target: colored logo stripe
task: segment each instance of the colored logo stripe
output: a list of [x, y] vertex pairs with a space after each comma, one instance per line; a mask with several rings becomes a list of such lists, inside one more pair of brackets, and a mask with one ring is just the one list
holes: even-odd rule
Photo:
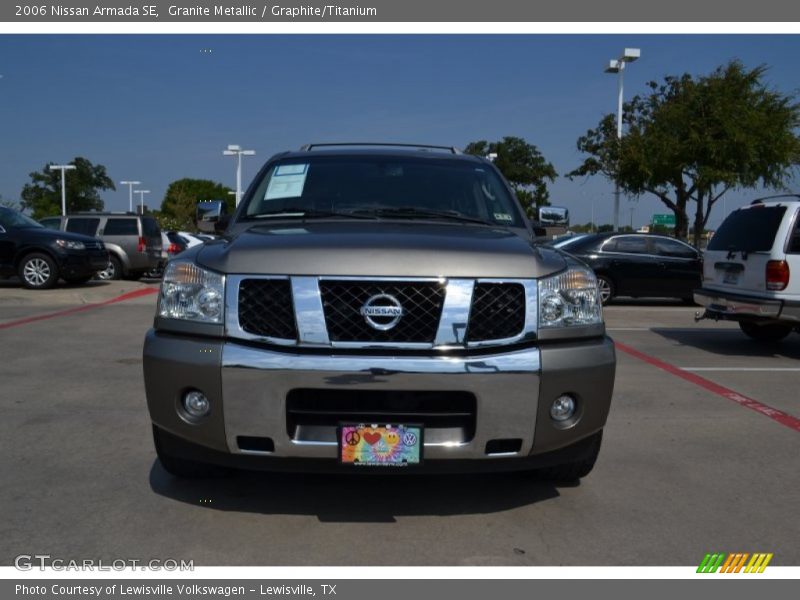
[[763, 573], [773, 556], [773, 553], [756, 553], [752, 554], [746, 553], [707, 553], [704, 557], [697, 569], [696, 573], [715, 573], [718, 571], [721, 573]]

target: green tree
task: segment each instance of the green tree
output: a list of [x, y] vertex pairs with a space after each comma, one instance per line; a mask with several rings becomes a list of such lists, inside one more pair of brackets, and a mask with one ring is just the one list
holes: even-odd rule
[[536, 218], [536, 207], [549, 205], [548, 181], [552, 183], [558, 175], [554, 166], [546, 160], [535, 145], [527, 143], [523, 138], [507, 136], [498, 142], [488, 142], [484, 140], [469, 143], [464, 150], [465, 153], [485, 157], [493, 153], [497, 155], [493, 162], [511, 185], [529, 216]]
[[800, 139], [796, 132], [800, 122], [800, 108], [794, 97], [769, 89], [764, 82], [765, 66], [747, 69], [738, 61], [733, 61], [704, 76], [694, 77], [688, 74], [665, 77], [662, 83], [649, 82], [649, 94], [635, 97], [625, 105], [624, 118], [628, 131], [621, 141], [617, 139], [614, 115], [605, 115], [595, 129], [590, 130], [578, 140], [578, 149], [589, 155], [580, 167], [570, 173], [568, 177], [602, 174], [611, 180], [617, 180], [624, 191], [634, 195], [653, 193], [676, 215], [675, 235], [685, 240], [689, 233], [690, 202], [694, 202], [694, 242], [698, 244], [714, 204], [730, 189], [762, 187], [781, 190], [790, 179], [800, 159]]
[[168, 229], [187, 229], [194, 230], [197, 203], [204, 200], [221, 199], [226, 201], [229, 213], [235, 209], [235, 201], [232, 196], [228, 194], [230, 188], [211, 180], [201, 179], [184, 178], [173, 182], [168, 187], [161, 205], [161, 209], [156, 215], [160, 222], [164, 224], [173, 225]]
[[[66, 172], [66, 207], [68, 213], [92, 210], [103, 210], [104, 203], [100, 196], [100, 191], [116, 189], [113, 182], [107, 175], [105, 166], [92, 164], [87, 158], [76, 157], [68, 164], [75, 165], [75, 169]], [[50, 162], [40, 171], [30, 173], [31, 183], [24, 185], [21, 195], [23, 209], [30, 210], [34, 219], [61, 214], [61, 171], [51, 171], [48, 167], [54, 163]]]

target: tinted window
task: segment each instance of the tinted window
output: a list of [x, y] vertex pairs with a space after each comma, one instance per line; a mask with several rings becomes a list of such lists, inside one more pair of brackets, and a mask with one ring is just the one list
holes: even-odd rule
[[40, 222], [44, 227], [51, 229], [58, 230], [60, 229], [61, 219], [59, 218], [47, 218], [45, 219], [41, 219]]
[[270, 215], [308, 211], [375, 213], [395, 211], [430, 211], [455, 213], [499, 225], [522, 227], [523, 221], [515, 200], [492, 166], [470, 160], [439, 158], [422, 159], [411, 156], [379, 156], [311, 156], [301, 159], [292, 159], [273, 165], [259, 182], [244, 211], [244, 218], [264, 218]]
[[108, 236], [115, 235], [129, 235], [138, 236], [138, 231], [137, 220], [132, 218], [109, 218], [106, 223], [104, 230], [104, 235]]
[[42, 224], [26, 216], [20, 212], [4, 208], [0, 208], [0, 226], [8, 230], [12, 229], [27, 228], [43, 228]]
[[160, 237], [161, 233], [160, 229], [156, 220], [151, 218], [143, 218], [142, 221], [144, 235], [147, 237]]
[[785, 206], [755, 206], [750, 208], [739, 209], [730, 214], [724, 221], [709, 243], [708, 250], [742, 250], [747, 252], [768, 251], [772, 248], [776, 234], [786, 210]]
[[793, 253], [800, 253], [800, 211], [795, 218], [795, 224], [790, 241], [789, 248], [788, 252]]
[[66, 231], [90, 236], [94, 237], [96, 234], [100, 220], [99, 218], [90, 218], [70, 217], [67, 222]]
[[603, 246], [603, 251], [611, 251], [623, 253], [645, 254], [649, 252], [648, 248], [647, 241], [644, 237], [632, 236], [623, 236], [611, 240]]
[[659, 238], [653, 238], [656, 254], [663, 256], [685, 258], [696, 258], [697, 254], [694, 249], [680, 242], [674, 240]]

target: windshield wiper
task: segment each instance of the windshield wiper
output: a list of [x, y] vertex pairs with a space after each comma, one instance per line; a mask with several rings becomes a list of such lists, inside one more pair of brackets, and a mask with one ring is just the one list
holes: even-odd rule
[[296, 217], [306, 219], [337, 217], [361, 219], [377, 219], [378, 217], [373, 215], [349, 212], [343, 212], [302, 208], [287, 207], [279, 211], [262, 213], [250, 216], [247, 218], [258, 219], [269, 219], [289, 217]]
[[476, 223], [485, 225], [496, 226], [496, 223], [475, 217], [469, 216], [454, 210], [445, 210], [441, 211], [424, 209], [415, 207], [399, 207], [395, 208], [383, 208], [365, 209], [357, 211], [360, 214], [372, 214], [381, 217], [412, 218], [423, 218], [446, 219], [463, 222]]

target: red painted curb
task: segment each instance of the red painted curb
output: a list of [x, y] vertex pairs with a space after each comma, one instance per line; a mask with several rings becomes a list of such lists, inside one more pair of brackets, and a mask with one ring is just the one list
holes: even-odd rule
[[796, 431], [800, 432], [800, 419], [778, 410], [693, 373], [685, 371], [675, 366], [648, 355], [622, 343], [615, 341], [615, 346], [622, 351], [651, 365], [683, 379], [717, 395], [721, 396], [742, 406], [766, 416], [779, 423]]
[[0, 330], [48, 319], [69, 315], [117, 303], [152, 294], [157, 293], [159, 289], [153, 288], [141, 288], [101, 302], [88, 304], [77, 307], [51, 313], [44, 314], [3, 323], [0, 323]]

